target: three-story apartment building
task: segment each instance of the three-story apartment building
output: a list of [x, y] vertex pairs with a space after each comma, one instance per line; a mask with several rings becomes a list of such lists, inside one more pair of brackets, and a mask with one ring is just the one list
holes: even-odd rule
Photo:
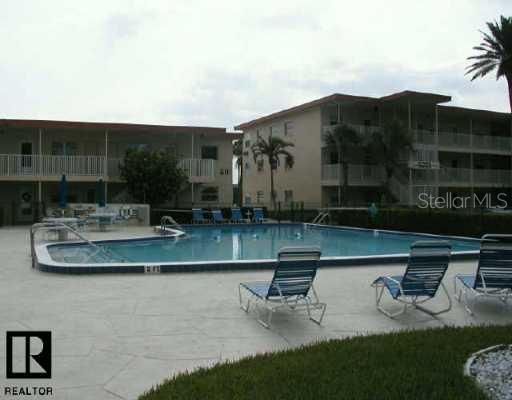
[[0, 123], [0, 202], [6, 223], [16, 223], [31, 222], [34, 217], [34, 204], [54, 204], [58, 202], [58, 185], [63, 174], [69, 183], [68, 201], [74, 203], [95, 203], [97, 183], [101, 178], [106, 183], [107, 200], [111, 202], [122, 202], [126, 197], [126, 189], [119, 173], [119, 167], [127, 148], [143, 148], [151, 150], [167, 149], [173, 153], [188, 176], [188, 184], [178, 195], [178, 205], [185, 208], [194, 205], [207, 206], [232, 203], [232, 141], [241, 135], [234, 133], [228, 133], [225, 128], [84, 122], [2, 119]]
[[388, 181], [383, 166], [376, 163], [364, 152], [355, 150], [353, 154], [343, 155], [348, 162], [348, 195], [345, 204], [366, 204], [379, 201], [385, 184], [397, 203], [412, 205], [417, 204], [421, 193], [437, 196], [442, 196], [449, 192], [458, 196], [485, 193], [495, 194], [501, 191], [509, 191], [512, 186], [512, 114], [458, 107], [445, 105], [452, 97], [438, 94], [405, 91], [381, 97], [366, 97], [341, 94], [334, 94], [235, 126], [244, 133], [244, 169], [243, 190], [246, 203], [267, 205], [271, 203], [268, 163], [254, 162], [251, 152], [251, 147], [259, 137], [277, 136], [295, 144], [291, 150], [295, 157], [295, 164], [292, 169], [278, 168], [275, 172], [276, 197], [279, 202], [303, 201], [307, 207], [339, 205], [339, 186], [343, 184], [343, 172], [335, 153], [326, 149], [325, 134], [339, 124], [346, 124], [357, 130], [362, 136], [371, 134], [393, 119], [400, 120], [413, 137], [413, 150], [404, 152], [403, 168], [398, 169]]

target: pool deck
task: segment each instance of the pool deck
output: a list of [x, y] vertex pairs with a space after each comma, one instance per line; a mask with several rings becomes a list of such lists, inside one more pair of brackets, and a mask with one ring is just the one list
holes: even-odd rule
[[[266, 280], [272, 277], [272, 271], [208, 272], [145, 275], [141, 274], [69, 275], [45, 273], [31, 268], [28, 227], [9, 227], [0, 229], [0, 398], [5, 386], [53, 386], [53, 399], [133, 399], [162, 380], [178, 372], [267, 351], [281, 350], [320, 340], [404, 329], [420, 329], [445, 325], [496, 324], [512, 323], [512, 307], [496, 301], [481, 301], [476, 308], [476, 317], [470, 317], [461, 305], [454, 301], [452, 310], [436, 319], [415, 310], [393, 321], [376, 311], [374, 291], [369, 285], [380, 274], [401, 274], [405, 265], [343, 267], [322, 269], [318, 273], [315, 286], [320, 296], [328, 305], [323, 325], [317, 326], [302, 315], [278, 313], [274, 316], [272, 330], [267, 330], [257, 323], [253, 315], [246, 315], [238, 306], [238, 283], [242, 281]], [[53, 375], [51, 380], [5, 380], [5, 332], [9, 330], [51, 330], [53, 337]], [[148, 228], [127, 228], [108, 232], [93, 232], [86, 234], [90, 239], [127, 238], [150, 232]], [[455, 273], [473, 273], [476, 269], [476, 261], [452, 262], [445, 279], [449, 292], [453, 293], [452, 278]]]

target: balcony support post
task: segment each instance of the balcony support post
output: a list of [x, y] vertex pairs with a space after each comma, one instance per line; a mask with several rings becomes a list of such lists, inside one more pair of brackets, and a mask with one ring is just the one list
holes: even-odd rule
[[[434, 161], [436, 166], [435, 173], [435, 178], [436, 190], [435, 188], [436, 196], [439, 191], [439, 109], [437, 103], [435, 106], [435, 147], [434, 160], [430, 160], [430, 162]], [[431, 167], [432, 169], [432, 165], [431, 163]]]
[[103, 173], [104, 177], [105, 199], [105, 201], [107, 201], [108, 195], [108, 133], [109, 133], [107, 128], [105, 131], [105, 150], [104, 169]]
[[37, 164], [38, 174], [38, 202], [41, 203], [42, 201], [42, 177], [43, 173], [42, 168], [42, 128], [38, 128], [38, 155], [39, 155]]
[[470, 184], [471, 196], [475, 195], [474, 194], [474, 164], [473, 143], [473, 119], [471, 118], [470, 117], [469, 124], [470, 147]]

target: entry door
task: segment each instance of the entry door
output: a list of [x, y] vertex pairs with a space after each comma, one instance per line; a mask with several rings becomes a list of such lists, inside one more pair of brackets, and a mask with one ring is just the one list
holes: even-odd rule
[[32, 142], [22, 142], [21, 145], [21, 156], [22, 154], [21, 162], [22, 170], [25, 172], [29, 172], [32, 168]]
[[18, 193], [19, 197], [18, 204], [18, 222], [32, 222], [33, 218], [33, 190], [32, 186], [26, 186], [20, 187]]

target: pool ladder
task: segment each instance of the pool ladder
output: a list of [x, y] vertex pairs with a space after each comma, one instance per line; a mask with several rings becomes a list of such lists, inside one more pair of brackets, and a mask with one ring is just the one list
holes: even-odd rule
[[178, 228], [179, 230], [184, 232], [184, 231], [181, 225], [174, 220], [175, 219], [168, 215], [164, 215], [166, 216], [162, 216], [160, 223], [160, 233], [163, 235], [168, 235], [170, 232], [167, 231], [167, 227], [171, 227]]
[[39, 231], [65, 231], [70, 232], [80, 239], [81, 241], [85, 242], [96, 250], [96, 251], [88, 256], [88, 260], [95, 256], [101, 252], [102, 253], [109, 258], [118, 257], [123, 262], [129, 261], [124, 258], [96, 244], [85, 237], [77, 231], [68, 225], [63, 223], [55, 222], [36, 223], [31, 226], [30, 231], [30, 243], [32, 263], [32, 267], [35, 268], [35, 234]]
[[319, 210], [319, 214], [313, 219], [312, 224], [325, 224], [325, 220], [326, 218], [330, 219], [330, 212], [328, 211], [323, 210]]

